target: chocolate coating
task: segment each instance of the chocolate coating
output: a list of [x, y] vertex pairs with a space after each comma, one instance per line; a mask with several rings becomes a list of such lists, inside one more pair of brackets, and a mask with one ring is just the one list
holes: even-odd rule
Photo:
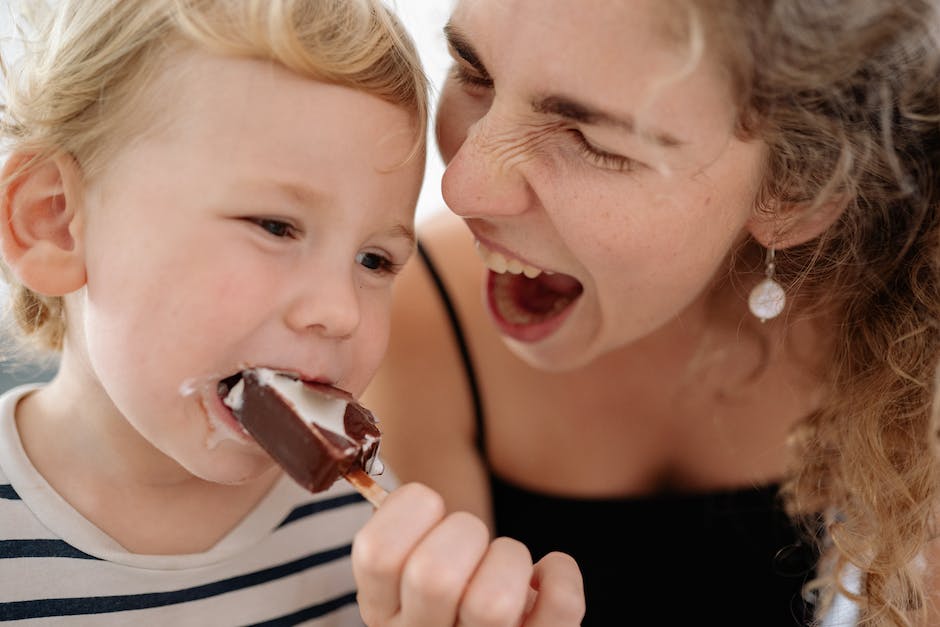
[[316, 416], [300, 417], [293, 404], [274, 387], [265, 383], [255, 369], [242, 372], [243, 390], [241, 406], [232, 408], [233, 413], [246, 430], [271, 457], [298, 483], [312, 492], [325, 491], [338, 479], [351, 470], [358, 469], [369, 471], [378, 451], [380, 433], [373, 415], [342, 390], [321, 384], [302, 382], [306, 391], [347, 402], [343, 419], [345, 433], [337, 433], [317, 423]]

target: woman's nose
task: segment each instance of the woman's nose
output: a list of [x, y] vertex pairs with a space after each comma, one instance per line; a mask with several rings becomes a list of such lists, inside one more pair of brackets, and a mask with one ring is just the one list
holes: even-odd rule
[[447, 165], [441, 182], [443, 199], [453, 212], [463, 217], [476, 217], [510, 215], [521, 213], [530, 206], [532, 193], [521, 167], [530, 158], [523, 149], [514, 145], [508, 125], [495, 119], [492, 110], [468, 127], [466, 138]]
[[304, 284], [293, 296], [289, 302], [285, 316], [286, 324], [297, 333], [315, 332], [325, 338], [342, 339], [350, 337], [357, 329], [361, 320], [361, 306], [358, 288], [351, 273], [324, 273], [316, 276], [307, 275], [303, 278]]

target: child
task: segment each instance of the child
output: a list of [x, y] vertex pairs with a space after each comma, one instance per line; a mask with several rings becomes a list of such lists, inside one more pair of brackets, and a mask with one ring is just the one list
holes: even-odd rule
[[0, 620], [56, 619], [109, 624], [361, 624], [349, 559], [353, 533], [373, 510], [341, 481], [324, 494], [310, 495], [284, 476], [211, 395], [188, 394], [252, 363], [291, 371], [360, 394], [377, 366], [386, 344], [391, 281], [413, 250], [413, 212], [423, 173], [426, 84], [412, 45], [391, 14], [374, 0], [294, 1], [71, 0], [45, 19], [15, 69], [10, 66], [2, 132], [11, 150], [1, 177], [2, 249], [19, 329], [45, 348], [61, 350], [60, 369], [49, 385], [15, 388], [0, 403]]

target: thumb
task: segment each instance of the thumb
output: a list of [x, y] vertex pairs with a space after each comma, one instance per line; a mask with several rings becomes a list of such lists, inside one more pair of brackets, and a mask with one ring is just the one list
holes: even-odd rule
[[548, 554], [535, 564], [532, 578], [530, 599], [531, 607], [524, 622], [524, 627], [572, 627], [580, 625], [585, 613], [585, 600], [583, 582], [579, 567], [571, 556], [558, 552]]

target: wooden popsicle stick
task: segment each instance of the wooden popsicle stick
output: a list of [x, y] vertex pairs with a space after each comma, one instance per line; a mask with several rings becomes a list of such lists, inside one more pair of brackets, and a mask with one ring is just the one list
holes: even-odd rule
[[356, 468], [346, 473], [344, 477], [353, 487], [375, 507], [379, 507], [388, 494], [386, 490], [376, 483], [373, 478], [360, 468]]

